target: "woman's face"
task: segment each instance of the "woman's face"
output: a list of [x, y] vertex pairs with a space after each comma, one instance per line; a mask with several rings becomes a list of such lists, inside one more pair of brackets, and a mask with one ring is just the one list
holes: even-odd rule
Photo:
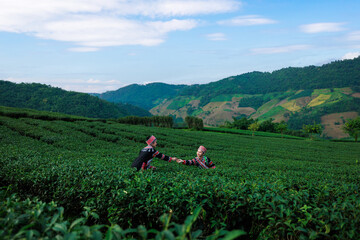
[[197, 157], [201, 158], [204, 154], [203, 151], [202, 152], [199, 148], [197, 152]]
[[157, 140], [155, 140], [152, 144], [151, 142], [151, 146], [153, 146], [155, 148], [157, 145]]

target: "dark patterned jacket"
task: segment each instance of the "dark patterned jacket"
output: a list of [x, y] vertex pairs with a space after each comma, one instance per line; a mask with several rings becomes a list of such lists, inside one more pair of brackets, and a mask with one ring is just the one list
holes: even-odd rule
[[148, 145], [148, 146], [144, 148], [139, 152], [139, 156], [134, 160], [131, 166], [132, 167], [136, 167], [138, 171], [141, 169], [148, 169], [153, 167], [150, 164], [153, 158], [155, 157], [161, 159], [165, 161], [171, 162], [172, 158], [163, 154], [156, 150], [151, 146]]
[[186, 160], [182, 163], [185, 165], [195, 165], [200, 168], [207, 169], [211, 168], [215, 169], [216, 168], [214, 163], [208, 157], [204, 156], [202, 157], [204, 158], [200, 159], [197, 157], [191, 160]]

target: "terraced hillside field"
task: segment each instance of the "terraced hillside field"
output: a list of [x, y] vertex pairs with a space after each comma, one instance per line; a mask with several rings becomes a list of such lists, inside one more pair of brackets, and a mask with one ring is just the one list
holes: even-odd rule
[[[323, 136], [336, 139], [350, 137], [340, 129], [349, 116], [355, 117], [360, 114], [358, 91], [348, 87], [344, 88], [302, 90], [281, 92], [277, 92], [262, 94], [223, 94], [210, 99], [208, 103], [203, 106], [199, 103], [201, 98], [197, 98], [186, 96], [165, 100], [157, 106], [149, 111], [155, 115], [172, 115], [178, 118], [184, 119], [189, 115], [198, 117], [203, 119], [205, 125], [214, 127], [222, 125], [227, 121], [233, 122], [233, 118], [246, 117], [263, 121], [272, 118], [274, 122], [289, 121], [292, 129], [301, 129], [304, 124], [313, 124], [314, 121], [321, 124], [325, 130]], [[336, 115], [326, 116], [330, 114], [337, 114], [336, 119], [332, 118]], [[345, 121], [338, 121], [340, 117]], [[332, 126], [336, 123], [336, 127]]]

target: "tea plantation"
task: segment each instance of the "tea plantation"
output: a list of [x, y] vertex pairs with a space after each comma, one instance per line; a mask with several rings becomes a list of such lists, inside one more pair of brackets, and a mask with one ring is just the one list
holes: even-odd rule
[[[360, 239], [360, 148], [358, 143], [348, 142], [313, 141], [302, 139], [281, 138], [223, 133], [125, 125], [111, 120], [107, 121], [0, 107], [0, 114], [0, 208], [0, 239], [99, 239], [103, 238], [110, 239], [182, 239], [197, 238], [218, 239]], [[202, 170], [195, 167], [155, 159], [152, 164], [158, 168], [153, 171], [137, 172], [129, 166], [145, 144], [145, 137], [152, 134], [158, 138], [157, 150], [168, 155], [186, 159], [195, 158], [198, 145], [204, 145], [208, 150], [207, 155], [216, 165], [216, 169]]]

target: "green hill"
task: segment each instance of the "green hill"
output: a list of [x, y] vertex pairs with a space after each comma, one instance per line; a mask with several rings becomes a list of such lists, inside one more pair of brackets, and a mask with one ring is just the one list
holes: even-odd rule
[[139, 107], [149, 110], [157, 105], [161, 103], [162, 100], [176, 96], [186, 85], [173, 85], [162, 83], [152, 83], [144, 85], [133, 84], [119, 89], [115, 91], [108, 91], [104, 93], [100, 94], [92, 94], [110, 102], [118, 103], [119, 102], [132, 104]]
[[130, 115], [145, 116], [151, 115], [148, 111], [132, 105], [120, 103], [116, 104], [108, 102], [97, 97], [88, 94], [68, 91], [42, 84], [34, 83], [29, 84], [25, 83], [18, 84], [7, 81], [0, 81], [0, 105], [12, 107], [27, 108], [39, 110], [56, 112], [95, 118], [117, 118]]
[[321, 123], [325, 129], [324, 136], [332, 138], [342, 138], [348, 136], [342, 132], [341, 127], [346, 119], [357, 117], [360, 113], [360, 57], [353, 60], [338, 61], [318, 67], [312, 66], [301, 68], [287, 68], [269, 73], [253, 72], [227, 78], [219, 81], [201, 85], [194, 85], [184, 88], [176, 97], [168, 99], [149, 111], [155, 115], [172, 115], [178, 119], [184, 119], [188, 115], [201, 117], [207, 126], [218, 126], [237, 118], [244, 117], [262, 120], [273, 118], [277, 123], [283, 120], [287, 122], [289, 127], [293, 129], [301, 129], [304, 124]]
[[199, 97], [201, 98], [201, 105], [207, 104], [212, 97], [224, 94], [265, 94], [275, 92], [285, 92], [291, 90], [318, 89], [329, 88], [360, 87], [360, 57], [352, 60], [337, 61], [321, 66], [311, 66], [299, 68], [290, 67], [275, 71], [271, 73], [267, 72], [253, 72], [230, 77], [212, 83], [200, 85], [194, 85], [186, 88], [179, 94], [184, 95], [189, 95]]
[[261, 121], [271, 118], [278, 122], [284, 120], [293, 129], [301, 129], [304, 124], [321, 123], [325, 129], [324, 136], [335, 138], [342, 138], [347, 136], [342, 132], [341, 127], [345, 120], [360, 115], [360, 57], [350, 60], [336, 61], [320, 66], [290, 67], [271, 72], [252, 72], [230, 77], [206, 84], [197, 84], [188, 86], [182, 85], [171, 85], [160, 83], [156, 83], [145, 85], [132, 85], [113, 91], [100, 94], [99, 97], [113, 102], [128, 102], [149, 109], [153, 115], [172, 115], [180, 123], [189, 115], [202, 118], [206, 126], [218, 126], [223, 124], [227, 121], [231, 121], [235, 118], [245, 117], [257, 119]]

